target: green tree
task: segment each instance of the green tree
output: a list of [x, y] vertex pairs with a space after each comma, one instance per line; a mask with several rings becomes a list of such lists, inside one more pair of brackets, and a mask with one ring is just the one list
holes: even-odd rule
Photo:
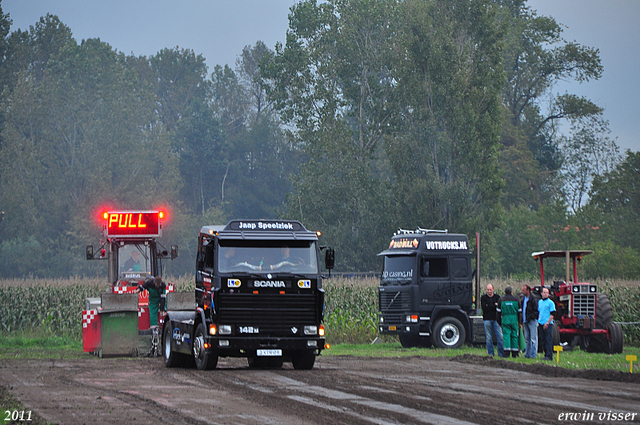
[[300, 219], [309, 227], [321, 230], [329, 242], [337, 246], [340, 252], [338, 267], [344, 269], [371, 269], [375, 267], [375, 255], [383, 246], [391, 231], [387, 218], [382, 212], [387, 203], [388, 189], [376, 174], [377, 163], [381, 161], [382, 139], [391, 114], [386, 105], [392, 87], [389, 72], [391, 65], [391, 39], [393, 32], [389, 24], [395, 13], [393, 1], [330, 1], [319, 4], [312, 0], [300, 2], [293, 7], [285, 47], [278, 45], [273, 59], [263, 65], [264, 86], [286, 123], [295, 127], [289, 135], [291, 145], [302, 147], [309, 160], [293, 181], [293, 192], [289, 195], [283, 214]]
[[607, 235], [614, 244], [624, 247], [630, 247], [640, 253], [640, 242], [637, 236], [640, 232], [640, 152], [627, 151], [624, 160], [615, 166], [610, 172], [594, 177], [590, 193], [590, 199], [585, 212], [591, 219], [593, 226], [599, 226], [602, 234]]
[[560, 149], [564, 158], [563, 165], [560, 170], [564, 182], [563, 186], [568, 204], [574, 214], [585, 204], [594, 177], [610, 172], [621, 159], [617, 145], [608, 135], [610, 133], [608, 121], [604, 120], [600, 114], [585, 119], [573, 120], [570, 137], [560, 139]]
[[8, 171], [2, 175], [1, 198], [7, 212], [4, 238], [24, 241], [37, 229], [47, 236], [46, 247], [56, 254], [48, 257], [47, 274], [71, 273], [81, 252], [68, 252], [71, 246], [81, 249], [78, 239], [86, 236], [89, 229], [83, 225], [100, 204], [131, 208], [148, 208], [172, 201], [175, 197], [177, 180], [176, 166], [167, 139], [159, 129], [152, 114], [154, 102], [153, 93], [137, 90], [138, 76], [124, 67], [124, 55], [116, 53], [106, 44], [90, 38], [79, 45], [71, 41], [49, 58], [40, 80], [31, 76], [32, 70], [26, 70], [19, 74], [16, 86], [1, 106], [7, 118], [0, 155], [1, 169]]
[[483, 1], [434, 2], [414, 1], [402, 3], [399, 36], [393, 76], [398, 88], [393, 137], [388, 139], [387, 151], [395, 178], [394, 191], [399, 223], [424, 223], [423, 226], [446, 228], [468, 233], [494, 227], [499, 221], [501, 211], [498, 204], [502, 184], [497, 159], [501, 119], [499, 95], [504, 78], [501, 61], [502, 31], [495, 25], [496, 7]]
[[[558, 145], [557, 122], [562, 119], [576, 120], [599, 114], [603, 111], [588, 99], [571, 94], [554, 95], [553, 88], [558, 81], [571, 79], [580, 83], [600, 78], [603, 72], [598, 49], [583, 46], [575, 42], [568, 42], [562, 38], [562, 26], [551, 17], [540, 16], [526, 4], [526, 0], [502, 0], [498, 18], [506, 30], [506, 40], [503, 56], [506, 83], [502, 91], [503, 103], [507, 110], [505, 126], [513, 128], [504, 131], [503, 148], [501, 155], [501, 165], [505, 172], [505, 177], [516, 176], [516, 180], [506, 179], [504, 204], [509, 206], [511, 202], [519, 202], [537, 208], [543, 203], [562, 195], [556, 175], [563, 162], [563, 157]], [[517, 139], [512, 138], [518, 132]]]

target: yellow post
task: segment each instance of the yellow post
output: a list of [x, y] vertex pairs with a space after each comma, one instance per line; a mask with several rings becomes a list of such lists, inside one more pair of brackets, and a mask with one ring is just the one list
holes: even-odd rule
[[558, 352], [557, 353], [557, 363], [559, 363], [560, 352], [563, 351], [563, 347], [559, 345], [555, 345], [557, 346], [554, 346], [554, 351]]
[[637, 360], [637, 356], [635, 355], [627, 355], [626, 358], [626, 360], [630, 362], [630, 373], [633, 373], [633, 362]]

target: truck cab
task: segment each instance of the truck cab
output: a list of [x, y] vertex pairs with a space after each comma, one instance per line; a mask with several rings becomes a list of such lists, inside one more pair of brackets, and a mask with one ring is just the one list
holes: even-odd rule
[[475, 342], [484, 341], [484, 331], [480, 332], [482, 321], [473, 320], [473, 283], [472, 252], [469, 248], [467, 235], [461, 234], [451, 234], [446, 231], [417, 228], [417, 230], [399, 230], [392, 238], [388, 248], [379, 254], [383, 259], [383, 264], [379, 292], [379, 330], [381, 334], [398, 335], [401, 343], [405, 347], [428, 346], [434, 345], [441, 348], [458, 348], [468, 340]]
[[[320, 268], [318, 233], [309, 231], [298, 221], [256, 220], [234, 220], [223, 226], [203, 226], [199, 233], [195, 277], [195, 312], [168, 311], [164, 333], [165, 361], [168, 367], [179, 363], [173, 359], [192, 355], [198, 369], [215, 369], [219, 357], [246, 357], [251, 367], [280, 367], [284, 361], [291, 361], [295, 369], [311, 369], [325, 345], [323, 320], [324, 308], [324, 293]], [[332, 267], [331, 261], [324, 260], [328, 269]], [[329, 247], [327, 259], [334, 254]]]

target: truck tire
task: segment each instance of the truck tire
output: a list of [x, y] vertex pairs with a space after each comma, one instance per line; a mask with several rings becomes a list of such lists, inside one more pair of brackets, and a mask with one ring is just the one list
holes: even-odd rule
[[462, 323], [456, 317], [443, 317], [435, 323], [431, 337], [433, 345], [438, 348], [443, 348], [456, 349], [461, 347], [466, 340], [466, 330]]
[[292, 362], [294, 369], [299, 370], [309, 370], [313, 368], [315, 361], [316, 356], [314, 351], [308, 350], [302, 350], [296, 352], [292, 354]]
[[180, 353], [176, 353], [172, 350], [171, 345], [171, 327], [169, 322], [164, 328], [162, 343], [163, 341], [163, 354], [165, 366], [169, 368], [182, 366], [183, 357]]
[[210, 353], [204, 346], [204, 338], [206, 334], [204, 325], [200, 322], [196, 329], [193, 341], [193, 359], [198, 370], [211, 370], [216, 368], [218, 360], [218, 356]]

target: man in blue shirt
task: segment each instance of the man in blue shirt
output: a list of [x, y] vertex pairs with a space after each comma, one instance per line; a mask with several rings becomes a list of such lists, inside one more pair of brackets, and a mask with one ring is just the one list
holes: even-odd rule
[[542, 331], [544, 344], [545, 360], [553, 360], [553, 355], [552, 337], [553, 333], [553, 317], [552, 313], [556, 311], [554, 302], [549, 299], [549, 292], [548, 288], [544, 287], [541, 292], [542, 299], [538, 300], [538, 308], [539, 314], [538, 323], [543, 329]]

